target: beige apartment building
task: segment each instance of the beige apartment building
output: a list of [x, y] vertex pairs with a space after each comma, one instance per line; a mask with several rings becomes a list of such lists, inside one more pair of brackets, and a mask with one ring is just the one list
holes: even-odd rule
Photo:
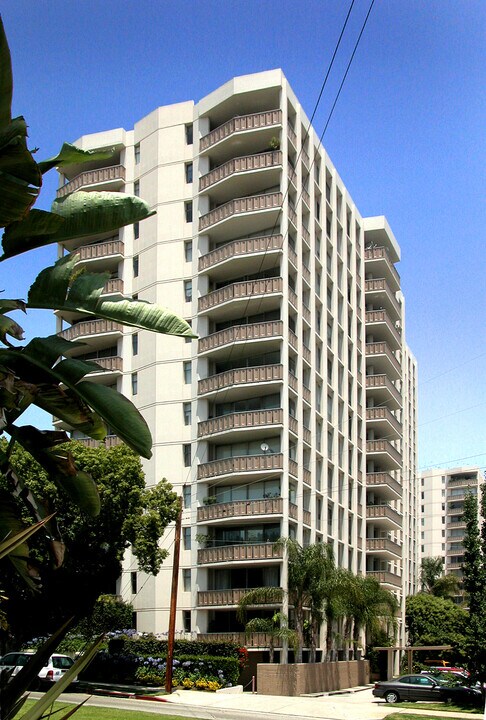
[[[58, 329], [68, 337], [86, 341], [86, 352], [105, 369], [96, 380], [115, 385], [132, 399], [147, 420], [154, 438], [154, 458], [144, 466], [148, 485], [167, 477], [184, 501], [177, 630], [220, 638], [244, 638], [236, 618], [237, 601], [247, 589], [264, 585], [287, 586], [285, 557], [273, 544], [281, 536], [296, 538], [300, 543], [331, 542], [339, 566], [374, 575], [401, 600], [415, 589], [418, 568], [416, 442], [416, 364], [405, 343], [404, 303], [396, 267], [401, 251], [384, 216], [363, 219], [280, 69], [233, 79], [201, 100], [160, 107], [127, 130], [120, 129], [84, 136], [75, 143], [86, 149], [116, 147], [113, 161], [62, 169], [59, 195], [78, 189], [111, 189], [140, 195], [158, 212], [138, 225], [123, 228], [112, 237], [95, 236], [80, 252], [80, 264], [113, 273], [105, 292], [113, 297], [132, 296], [164, 305], [191, 321], [199, 340], [189, 341], [130, 330], [113, 323], [60, 315]], [[157, 578], [144, 576], [128, 555], [118, 591], [135, 606], [139, 631], [167, 631], [171, 566], [169, 561]], [[174, 532], [168, 530], [163, 544], [172, 549]], [[73, 252], [76, 244], [67, 242], [59, 252]], [[258, 649], [263, 639], [249, 640]]]
[[434, 468], [421, 473], [420, 484], [421, 497], [420, 502], [420, 516], [421, 530], [420, 553], [421, 559], [428, 557], [442, 557], [444, 564], [444, 572], [462, 577], [462, 565], [464, 552], [463, 541], [465, 529], [465, 523], [463, 519], [464, 501], [467, 492], [479, 497], [484, 478], [478, 466], [448, 469]]

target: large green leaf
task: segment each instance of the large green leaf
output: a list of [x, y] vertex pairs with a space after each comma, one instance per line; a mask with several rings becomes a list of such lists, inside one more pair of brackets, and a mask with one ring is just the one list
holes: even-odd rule
[[53, 517], [53, 513], [37, 523], [13, 534], [11, 530], [10, 533], [4, 540], [0, 541], [0, 559], [1, 559], [8, 555], [21, 546], [34, 534], [49, 521]]
[[84, 150], [69, 143], [63, 143], [61, 150], [57, 155], [47, 160], [39, 162], [39, 167], [43, 173], [55, 167], [61, 167], [72, 164], [77, 164], [110, 159], [114, 153], [114, 149], [102, 150]]
[[0, 340], [5, 344], [9, 344], [6, 340], [7, 334], [17, 340], [22, 340], [24, 339], [22, 327], [15, 321], [11, 318], [0, 313]]
[[25, 300], [17, 299], [6, 299], [4, 300], [0, 300], [0, 313], [3, 314], [10, 311], [17, 310], [22, 310], [25, 314], [26, 310]]
[[9, 48], [2, 20], [0, 15], [0, 128], [4, 127], [10, 122], [11, 116], [11, 108], [13, 88], [13, 83], [11, 57]]
[[[22, 533], [25, 529], [25, 525], [20, 518], [18, 512], [18, 508], [10, 495], [5, 492], [0, 492], [0, 536], [2, 539]], [[15, 548], [8, 555], [9, 559], [30, 589], [34, 591], [38, 589], [39, 574], [35, 567], [31, 562], [29, 554], [29, 547], [24, 537], [23, 542], [17, 544]]]
[[[3, 236], [2, 245], [5, 255], [10, 256], [17, 254], [16, 249], [21, 243], [24, 251], [35, 248], [41, 245], [51, 243], [50, 236], [57, 231], [64, 221], [60, 216], [50, 212], [34, 209], [32, 209], [22, 220], [10, 223]], [[48, 243], [44, 243], [44, 238], [48, 238]]]
[[46, 412], [64, 422], [71, 428], [94, 439], [103, 440], [106, 435], [106, 427], [101, 418], [86, 405], [75, 391], [55, 385], [47, 386], [39, 385], [31, 402]]

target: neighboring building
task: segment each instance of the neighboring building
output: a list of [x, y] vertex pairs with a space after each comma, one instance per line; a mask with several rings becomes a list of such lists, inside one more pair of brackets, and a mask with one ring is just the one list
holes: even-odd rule
[[463, 541], [465, 530], [465, 523], [463, 519], [464, 500], [467, 491], [479, 497], [480, 487], [484, 480], [479, 467], [460, 467], [451, 469], [431, 469], [421, 473], [421, 481], [420, 517], [421, 529], [420, 554], [422, 559], [426, 557], [442, 557], [444, 562], [444, 572], [462, 577], [461, 567], [464, 557]]
[[[98, 381], [116, 384], [140, 408], [154, 435], [154, 458], [144, 465], [149, 485], [165, 476], [184, 498], [183, 531], [177, 629], [226, 637], [241, 631], [235, 617], [239, 596], [251, 587], [286, 584], [286, 564], [272, 542], [281, 536], [295, 537], [300, 543], [331, 542], [339, 565], [358, 573], [374, 573], [400, 600], [414, 589], [417, 572], [416, 369], [404, 339], [404, 305], [395, 264], [399, 259], [399, 247], [384, 217], [362, 218], [331, 161], [280, 70], [234, 78], [196, 104], [189, 102], [158, 108], [128, 131], [120, 129], [81, 137], [77, 144], [86, 149], [114, 146], [118, 153], [110, 164], [63, 168], [60, 195], [77, 188], [126, 190], [144, 198], [158, 213], [137, 226], [124, 228], [114, 237], [98, 237], [81, 250], [81, 264], [112, 271], [106, 294], [133, 296], [165, 305], [190, 320], [200, 339], [191, 342], [125, 329], [115, 323], [58, 315], [74, 325], [61, 332], [87, 342], [90, 354], [107, 368]], [[128, 556], [119, 592], [136, 607], [138, 629], [161, 632], [167, 629], [171, 570], [168, 564], [156, 579], [137, 573]], [[163, 543], [172, 548], [173, 533], [168, 531]], [[75, 250], [74, 243], [66, 243], [61, 252]]]

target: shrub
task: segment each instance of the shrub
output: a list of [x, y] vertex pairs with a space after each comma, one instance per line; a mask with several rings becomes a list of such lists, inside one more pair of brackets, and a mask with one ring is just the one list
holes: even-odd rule
[[[113, 634], [109, 642], [109, 653], [135, 654], [137, 655], [167, 657], [167, 640], [162, 640], [151, 634], [135, 637], [131, 637], [125, 634]], [[174, 647], [174, 654], [177, 658], [181, 655], [196, 655], [232, 657], [239, 657], [241, 648], [238, 644], [226, 642], [204, 642], [196, 640], [175, 640]]]

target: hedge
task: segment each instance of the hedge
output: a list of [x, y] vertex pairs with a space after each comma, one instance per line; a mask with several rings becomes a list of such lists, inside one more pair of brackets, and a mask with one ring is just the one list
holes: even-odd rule
[[[167, 653], [167, 640], [159, 640], [153, 635], [146, 635], [138, 638], [134, 638], [126, 636], [122, 636], [111, 638], [108, 645], [108, 649], [111, 654], [132, 654], [146, 656], [151, 656], [166, 657]], [[204, 642], [196, 640], [175, 640], [174, 645], [174, 657], [178, 657], [181, 655], [199, 655], [223, 657], [239, 657], [240, 646], [236, 643], [222, 642]]]

